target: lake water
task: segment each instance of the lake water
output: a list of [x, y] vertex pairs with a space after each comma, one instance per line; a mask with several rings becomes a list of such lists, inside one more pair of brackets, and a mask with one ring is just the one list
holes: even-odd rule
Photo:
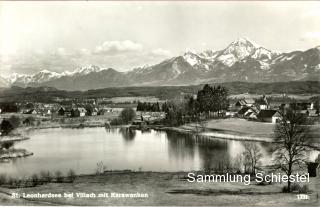
[[[18, 158], [7, 163], [0, 163], [0, 173], [6, 173], [13, 176], [28, 176], [34, 173], [38, 173], [42, 170], [48, 170], [52, 172], [59, 170], [65, 173], [70, 169], [75, 170], [77, 174], [95, 173], [97, 167], [97, 163], [101, 162], [106, 166], [107, 170], [120, 170], [124, 169], [139, 170], [166, 171], [184, 171], [204, 169], [208, 166], [212, 168], [229, 163], [235, 162], [243, 151], [243, 142], [237, 141], [218, 139], [206, 139], [170, 131], [159, 131], [151, 130], [147, 132], [142, 132], [138, 130], [118, 129], [114, 129], [110, 131], [102, 128], [67, 129], [55, 128], [29, 131], [27, 135], [31, 139], [19, 142], [15, 144], [15, 148], [23, 148], [34, 153], [34, 155], [23, 158]], [[270, 144], [255, 142], [261, 149], [264, 156], [262, 160], [263, 164], [268, 164], [270, 161]]]

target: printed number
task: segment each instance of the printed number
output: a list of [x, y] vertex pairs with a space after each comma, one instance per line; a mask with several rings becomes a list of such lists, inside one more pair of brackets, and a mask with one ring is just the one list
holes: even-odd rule
[[297, 197], [298, 200], [304, 200], [309, 199], [309, 195], [305, 194], [298, 194]]

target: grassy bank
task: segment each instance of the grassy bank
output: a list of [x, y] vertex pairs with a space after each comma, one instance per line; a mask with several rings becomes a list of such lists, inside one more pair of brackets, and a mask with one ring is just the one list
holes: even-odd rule
[[[250, 206], [254, 205], [259, 206], [299, 206], [303, 205], [308, 206], [318, 206], [319, 202], [320, 178], [311, 178], [309, 185], [310, 192], [307, 192], [311, 199], [305, 200], [298, 200], [296, 194], [281, 193], [281, 187], [285, 184], [256, 185], [253, 181], [249, 187], [240, 182], [234, 183], [189, 183], [185, 178], [187, 173], [183, 172], [168, 173], [154, 172], [122, 172], [120, 171], [116, 173], [99, 175], [84, 175], [77, 177], [74, 183], [52, 183], [31, 188], [12, 189], [0, 188], [0, 203], [3, 205], [97, 205], [186, 205], [242, 206]], [[148, 198], [114, 198], [110, 197], [92, 198], [77, 198], [75, 194], [80, 192], [85, 193], [93, 193], [97, 195], [101, 193], [148, 193]], [[34, 193], [74, 193], [74, 198], [30, 198], [26, 199], [20, 198], [11, 198], [11, 193], [25, 193], [29, 194]]]

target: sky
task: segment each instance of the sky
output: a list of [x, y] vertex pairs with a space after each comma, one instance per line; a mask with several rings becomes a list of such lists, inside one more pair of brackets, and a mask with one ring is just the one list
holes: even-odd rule
[[227, 47], [231, 42], [240, 37], [247, 37], [265, 48], [276, 51], [285, 52], [297, 50], [306, 50], [320, 45], [320, 1], [290, 2], [285, 1], [275, 2], [260, 1], [256, 2], [225, 2], [221, 1], [185, 2], [130, 2], [126, 1], [116, 2], [105, 1], [93, 2], [88, 1], [74, 2], [7, 2], [0, 2], [0, 75], [7, 76], [13, 73], [32, 74], [42, 70], [47, 70], [59, 72], [72, 71], [78, 67], [93, 65], [105, 68], [113, 68], [119, 71], [127, 71], [139, 66], [155, 64], [170, 57], [180, 55], [187, 51], [221, 50]]

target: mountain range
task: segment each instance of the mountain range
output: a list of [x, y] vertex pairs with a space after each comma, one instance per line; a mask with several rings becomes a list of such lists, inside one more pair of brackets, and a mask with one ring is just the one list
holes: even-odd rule
[[127, 72], [120, 72], [110, 68], [102, 68], [93, 65], [86, 67], [79, 68], [71, 72], [68, 71], [61, 73], [43, 70], [33, 75], [13, 74], [8, 77], [0, 77], [0, 87], [18, 86], [21, 87], [33, 87], [46, 86], [53, 87], [64, 90], [86, 90], [113, 87], [134, 86], [167, 86], [190, 85], [206, 83], [216, 83], [237, 81], [252, 82], [278, 82], [293, 81], [320, 80], [320, 46], [304, 51], [295, 51], [287, 53], [283, 53], [275, 52], [260, 46], [247, 38], [239, 38], [229, 44], [225, 49], [216, 51], [210, 50], [197, 53], [188, 51], [182, 55], [167, 59], [157, 64], [150, 66], [139, 67]]

